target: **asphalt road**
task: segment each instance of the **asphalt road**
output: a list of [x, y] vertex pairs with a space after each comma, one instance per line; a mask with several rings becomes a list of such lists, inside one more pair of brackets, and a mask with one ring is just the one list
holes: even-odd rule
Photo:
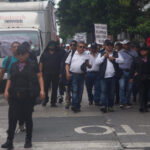
[[[99, 111], [99, 107], [95, 106], [89, 106], [87, 102], [87, 97], [85, 92], [84, 94], [81, 112], [79, 113], [74, 113], [70, 110], [65, 110], [64, 104], [58, 104], [58, 108], [51, 108], [48, 104], [45, 108], [38, 104], [35, 108], [33, 116], [34, 120], [33, 143], [33, 148], [30, 150], [132, 150], [150, 150], [150, 113], [142, 113], [144, 114], [138, 112], [138, 107], [135, 103], [131, 109], [120, 110], [119, 106], [115, 106], [115, 112], [109, 113], [104, 114]], [[0, 144], [4, 143], [6, 138], [7, 121], [7, 115], [8, 107], [6, 101], [5, 103], [2, 96], [0, 102]], [[15, 150], [23, 150], [24, 141], [25, 137], [25, 133], [16, 133], [15, 138]]]

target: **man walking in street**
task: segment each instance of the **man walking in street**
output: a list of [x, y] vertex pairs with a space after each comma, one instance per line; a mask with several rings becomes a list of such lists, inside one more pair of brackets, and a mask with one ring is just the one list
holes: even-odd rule
[[72, 58], [71, 56], [72, 54], [71, 52], [66, 61], [66, 76], [68, 81], [72, 76], [72, 111], [77, 112], [81, 111], [80, 110], [82, 98], [84, 82], [84, 73], [81, 69], [84, 62], [88, 68], [89, 67], [90, 69], [91, 65], [89, 63], [89, 55], [84, 51], [85, 47], [85, 46], [84, 42], [79, 42], [77, 48], [77, 52], [76, 50]]
[[61, 64], [63, 59], [61, 53], [57, 48], [56, 46], [56, 42], [54, 41], [50, 41], [47, 46], [42, 55], [41, 54], [40, 63], [40, 72], [42, 72], [44, 81], [45, 91], [46, 96], [44, 102], [42, 104], [43, 106], [47, 106], [46, 105], [49, 100], [48, 91], [50, 86], [52, 86], [51, 101], [51, 107], [57, 107], [56, 102], [57, 104], [57, 91], [59, 83], [59, 78], [61, 78], [62, 72], [61, 68]]
[[105, 113], [108, 111], [114, 111], [113, 108], [114, 104], [115, 86], [116, 78], [120, 77], [119, 76], [119, 68], [118, 64], [123, 63], [124, 60], [123, 59], [119, 53], [115, 51], [113, 51], [113, 46], [114, 46], [112, 42], [111, 41], [107, 41], [106, 44], [105, 51], [104, 51], [101, 53], [99, 55], [96, 60], [96, 64], [99, 64], [100, 66], [100, 70], [101, 88], [101, 96], [102, 108], [100, 110]]
[[[86, 86], [88, 95], [89, 105], [92, 105], [94, 101], [95, 105], [98, 105], [99, 107], [100, 101], [100, 84], [99, 69], [99, 65], [96, 64], [95, 61], [98, 55], [97, 45], [96, 43], [92, 43], [91, 46], [91, 48], [89, 56], [89, 62], [92, 66], [92, 68], [87, 68], [86, 82]], [[93, 86], [94, 88], [94, 94], [93, 91]]]
[[130, 100], [132, 89], [132, 83], [130, 83], [130, 73], [131, 65], [134, 60], [138, 55], [136, 51], [132, 50], [130, 47], [130, 41], [126, 40], [122, 41], [124, 42], [120, 42], [123, 44], [123, 49], [119, 52], [122, 56], [124, 59], [124, 63], [120, 64], [119, 66], [122, 70], [122, 75], [120, 80], [119, 81], [119, 88], [120, 104], [120, 108], [124, 108], [126, 105], [126, 108], [130, 108], [131, 106]]

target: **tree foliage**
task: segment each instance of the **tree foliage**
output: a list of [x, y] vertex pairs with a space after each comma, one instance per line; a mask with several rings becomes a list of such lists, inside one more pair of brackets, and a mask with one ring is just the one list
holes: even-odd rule
[[58, 22], [60, 26], [60, 36], [64, 39], [66, 39], [72, 37], [75, 33], [80, 32], [94, 33], [94, 23], [103, 23], [108, 25], [108, 30], [109, 34], [113, 34], [115, 36], [122, 31], [130, 33], [130, 35], [139, 34], [145, 36], [145, 34], [150, 33], [150, 18], [149, 20], [150, 15], [149, 11], [145, 12], [142, 11], [142, 7], [150, 1], [148, 0], [61, 0], [59, 3], [59, 7], [57, 11]]

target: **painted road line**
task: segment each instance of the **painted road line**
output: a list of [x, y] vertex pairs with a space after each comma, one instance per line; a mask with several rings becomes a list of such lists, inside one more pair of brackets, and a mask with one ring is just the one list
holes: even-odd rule
[[126, 148], [149, 148], [149, 150], [150, 150], [150, 142], [137, 142], [133, 143], [123, 143], [123, 146]]
[[[33, 142], [33, 146], [32, 150], [97, 150], [102, 148], [107, 150], [109, 149], [110, 150], [122, 150], [120, 143], [115, 141], [91, 141], [93, 142], [89, 141], [62, 141], [64, 142], [60, 141], [62, 142]], [[16, 150], [22, 150], [24, 143], [14, 143], [15, 149]]]
[[140, 133], [136, 133], [130, 126], [126, 125], [121, 125], [121, 126], [124, 130], [126, 132], [121, 133], [117, 133], [118, 136], [125, 135], [146, 135], [146, 133], [144, 132]]
[[[75, 131], [76, 132], [80, 134], [85, 134], [94, 135], [98, 136], [96, 135], [102, 136], [100, 135], [105, 135], [112, 134], [115, 130], [113, 128], [106, 126], [95, 125], [91, 125], [89, 126], [84, 126], [78, 127], [74, 129]], [[89, 133], [84, 131], [85, 128], [100, 128], [105, 129], [105, 131], [101, 133]]]
[[[85, 134], [99, 136], [111, 134], [115, 132], [115, 129], [111, 127], [107, 126], [95, 125], [92, 125], [88, 126], [81, 126], [74, 129], [76, 133], [77, 132], [79, 134]], [[118, 136], [136, 135], [146, 135], [146, 134], [145, 132], [137, 133], [129, 126], [127, 125], [121, 125], [122, 129], [126, 132], [116, 133]], [[105, 131], [98, 133], [90, 133], [86, 131], [84, 131], [84, 129], [88, 129], [89, 128], [100, 128], [105, 130]]]
[[[28, 150], [123, 150], [123, 149], [119, 142], [115, 141], [63, 141], [59, 142], [33, 142], [33, 148]], [[148, 142], [138, 142], [136, 143], [122, 143], [122, 144], [127, 150], [132, 149], [136, 150], [136, 149], [140, 150], [144, 150], [144, 148], [150, 148], [150, 143]], [[22, 143], [14, 143], [15, 149], [16, 150], [23, 150], [23, 147], [24, 143], [20, 142]]]

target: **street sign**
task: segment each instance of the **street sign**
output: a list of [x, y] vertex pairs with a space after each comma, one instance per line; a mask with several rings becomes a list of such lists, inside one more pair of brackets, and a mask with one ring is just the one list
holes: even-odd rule
[[94, 24], [95, 28], [95, 39], [97, 44], [103, 44], [104, 42], [107, 38], [107, 24]]

